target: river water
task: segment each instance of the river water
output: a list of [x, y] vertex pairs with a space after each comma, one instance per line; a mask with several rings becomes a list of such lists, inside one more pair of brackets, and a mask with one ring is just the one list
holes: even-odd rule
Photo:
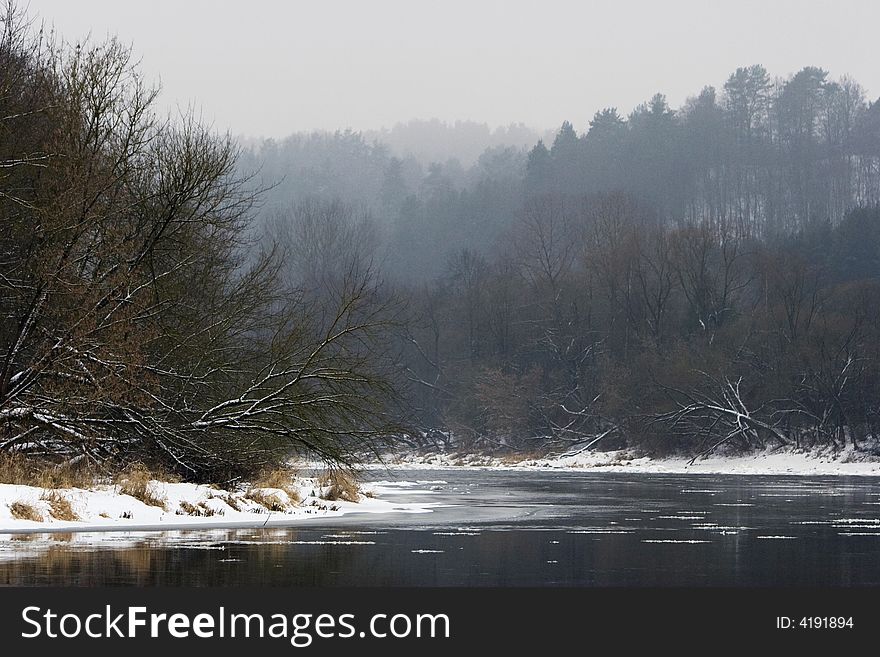
[[289, 528], [17, 536], [0, 536], [0, 585], [404, 586], [879, 586], [880, 578], [880, 482], [868, 477], [738, 476], [460, 470], [381, 471], [370, 476], [382, 480], [383, 497], [404, 502], [431, 502], [430, 514], [353, 514], [339, 518], [313, 519]]

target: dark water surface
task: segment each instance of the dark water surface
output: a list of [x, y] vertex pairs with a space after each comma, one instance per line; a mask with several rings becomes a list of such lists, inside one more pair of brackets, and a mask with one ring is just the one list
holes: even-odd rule
[[723, 476], [506, 471], [421, 470], [374, 474], [375, 478], [394, 479], [387, 497], [404, 502], [428, 500], [439, 505], [429, 514], [356, 515], [310, 521], [291, 528], [23, 536], [0, 536], [0, 584], [90, 585], [433, 586], [880, 586], [880, 482], [868, 477]]

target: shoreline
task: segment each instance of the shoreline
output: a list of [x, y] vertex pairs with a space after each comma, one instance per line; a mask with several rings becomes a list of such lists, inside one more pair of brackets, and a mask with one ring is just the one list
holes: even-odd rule
[[799, 476], [853, 476], [880, 477], [880, 456], [848, 448], [835, 451], [826, 449], [820, 450], [771, 449], [744, 455], [713, 455], [691, 462], [691, 457], [674, 456], [659, 458], [636, 455], [628, 450], [615, 450], [603, 452], [587, 452], [577, 455], [513, 460], [509, 457], [468, 454], [438, 453], [391, 456], [383, 463], [373, 463], [362, 466], [363, 470], [388, 469], [459, 469], [589, 472], [696, 475]]
[[[0, 540], [19, 534], [117, 532], [149, 532], [222, 529], [256, 529], [295, 526], [314, 520], [357, 514], [431, 513], [432, 503], [397, 503], [387, 498], [412, 489], [412, 481], [386, 481], [366, 482], [356, 501], [323, 499], [323, 490], [314, 478], [298, 478], [284, 489], [262, 488], [230, 492], [203, 485], [151, 481], [149, 486], [163, 506], [152, 505], [121, 492], [117, 486], [107, 484], [89, 489], [74, 488], [49, 490], [33, 486], [0, 484]], [[767, 476], [818, 477], [880, 477], [880, 457], [850, 449], [840, 450], [768, 450], [745, 455], [714, 455], [691, 463], [688, 457], [653, 458], [619, 450], [546, 458], [521, 458], [445, 453], [389, 455], [384, 461], [361, 464], [361, 472], [429, 471], [448, 470], [599, 473], [628, 473], [640, 475]], [[14, 517], [12, 507], [21, 502], [38, 513], [39, 521]], [[58, 497], [63, 499], [74, 517], [59, 517], [53, 503]]]
[[[26, 485], [0, 484], [0, 541], [13, 535], [51, 533], [135, 532], [182, 531], [196, 529], [254, 529], [293, 526], [315, 519], [324, 519], [359, 513], [366, 514], [429, 513], [433, 503], [400, 503], [382, 497], [398, 493], [393, 484], [366, 484], [356, 501], [328, 500], [321, 497], [322, 489], [312, 478], [298, 478], [286, 489], [263, 488], [234, 492], [221, 491], [205, 485], [151, 481], [150, 488], [155, 497], [165, 503], [160, 507], [122, 493], [113, 484], [90, 488], [45, 489]], [[23, 504], [37, 514], [40, 519], [26, 519], [14, 516], [13, 506]], [[54, 503], [61, 498], [72, 515], [60, 514]]]

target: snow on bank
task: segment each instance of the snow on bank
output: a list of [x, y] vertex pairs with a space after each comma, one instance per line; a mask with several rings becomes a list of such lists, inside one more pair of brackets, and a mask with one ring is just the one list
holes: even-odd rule
[[406, 469], [436, 469], [462, 467], [504, 470], [586, 470], [598, 472], [618, 472], [686, 474], [785, 475], [829, 475], [880, 476], [880, 458], [848, 448], [836, 451], [828, 450], [802, 451], [794, 449], [770, 449], [745, 455], [713, 455], [691, 463], [689, 457], [654, 458], [634, 455], [626, 450], [598, 452], [586, 452], [574, 456], [517, 460], [479, 455], [464, 455], [440, 453], [389, 458], [386, 464], [370, 466]]
[[[230, 492], [203, 485], [152, 481], [149, 486], [153, 496], [164, 502], [164, 508], [147, 504], [139, 499], [119, 492], [119, 487], [114, 485], [97, 486], [88, 490], [75, 488], [50, 491], [32, 486], [0, 484], [0, 539], [20, 532], [74, 532], [116, 530], [128, 531], [224, 528], [252, 528], [290, 525], [310, 518], [339, 516], [350, 513], [430, 513], [432, 503], [398, 503], [381, 499], [382, 495], [393, 494], [402, 482], [383, 482], [366, 485], [357, 502], [324, 500], [320, 496], [322, 489], [314, 478], [299, 478], [287, 489], [261, 488]], [[58, 498], [67, 502], [76, 519], [59, 519], [69, 514], [59, 512]], [[18, 511], [17, 515], [34, 513], [34, 520], [15, 517], [14, 509]], [[294, 493], [301, 501], [292, 500], [287, 491]]]

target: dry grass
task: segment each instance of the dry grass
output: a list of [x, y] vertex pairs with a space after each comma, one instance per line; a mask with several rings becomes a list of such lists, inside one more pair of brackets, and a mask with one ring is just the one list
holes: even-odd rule
[[119, 493], [131, 496], [150, 506], [153, 506], [165, 509], [165, 500], [159, 497], [156, 493], [152, 484], [154, 476], [146, 467], [141, 464], [136, 464], [131, 466], [124, 472], [117, 476], [116, 482], [119, 488]]
[[283, 512], [287, 511], [288, 507], [279, 497], [273, 494], [268, 494], [258, 489], [250, 489], [245, 495], [246, 498], [258, 503], [269, 511], [279, 512]]
[[53, 491], [44, 494], [41, 499], [48, 502], [50, 509], [50, 515], [57, 520], [70, 521], [75, 521], [80, 520], [79, 516], [74, 512], [69, 501], [58, 493]]
[[4, 454], [0, 456], [0, 483], [23, 485], [28, 485], [32, 481], [27, 462], [24, 458], [14, 454]]
[[342, 500], [350, 502], [357, 502], [359, 499], [359, 487], [352, 474], [339, 470], [329, 470], [318, 477], [318, 484], [323, 490], [321, 498], [325, 500], [332, 501]]
[[241, 507], [238, 499], [234, 495], [230, 494], [222, 495], [212, 494], [208, 494], [209, 499], [219, 499], [223, 501], [235, 511], [241, 511]]
[[295, 505], [301, 503], [301, 498], [298, 491], [293, 486], [293, 481], [297, 474], [297, 470], [289, 468], [279, 468], [267, 471], [263, 473], [252, 482], [252, 487], [257, 489], [264, 488], [271, 488], [283, 490], [286, 493], [291, 504]]
[[[293, 486], [293, 480], [296, 475], [296, 470], [288, 467], [275, 469], [266, 471], [254, 479], [249, 490], [245, 493], [244, 497], [258, 503], [267, 510], [275, 512], [287, 512], [291, 505], [299, 504], [301, 500], [299, 493]], [[262, 489], [275, 489], [283, 491], [287, 496], [288, 502], [283, 501], [278, 495], [268, 493]], [[235, 509], [239, 511], [239, 507], [230, 496], [224, 500]]]
[[220, 510], [216, 510], [207, 505], [205, 501], [201, 501], [198, 505], [201, 510], [204, 517], [211, 517], [217, 515], [225, 515], [222, 509]]
[[505, 454], [497, 458], [499, 462], [505, 465], [515, 465], [528, 460], [536, 460], [544, 457], [547, 453], [536, 450], [528, 450], [512, 453]]
[[58, 464], [38, 459], [28, 458], [19, 454], [0, 454], [0, 483], [35, 486], [46, 489], [80, 488], [85, 489], [91, 488], [97, 483], [98, 475], [84, 460], [74, 464], [66, 463]]
[[176, 515], [189, 515], [200, 516], [201, 514], [199, 508], [185, 500], [180, 502], [180, 507], [178, 511], [176, 511]]
[[[185, 515], [201, 517], [210, 517], [218, 515], [218, 512], [211, 508], [204, 502], [199, 502], [198, 505], [194, 505], [184, 500], [180, 502], [180, 507], [176, 514], [179, 515]], [[219, 512], [221, 516], [223, 512]]]
[[16, 501], [9, 505], [13, 517], [17, 519], [34, 521], [35, 522], [43, 522], [44, 518], [35, 507], [27, 503], [20, 501]]

